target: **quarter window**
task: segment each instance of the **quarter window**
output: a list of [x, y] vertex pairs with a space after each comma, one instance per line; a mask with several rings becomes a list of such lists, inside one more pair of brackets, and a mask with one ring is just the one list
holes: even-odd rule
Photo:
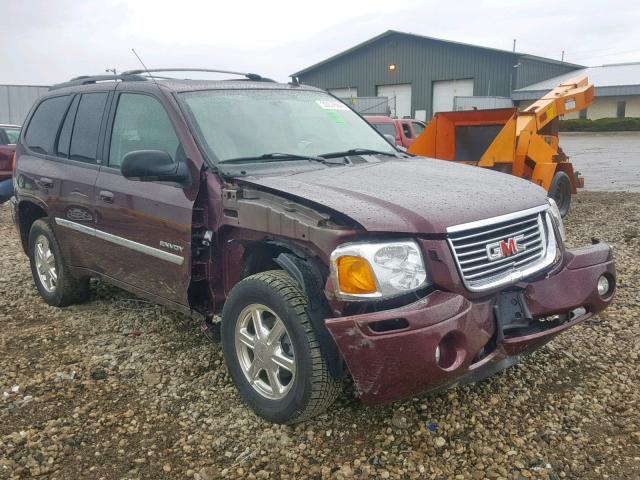
[[405, 123], [402, 123], [402, 127], [404, 135], [407, 138], [412, 138], [412, 133], [409, 124]]
[[175, 163], [179, 142], [167, 113], [157, 99], [147, 95], [123, 93], [120, 96], [113, 126], [109, 154], [109, 166], [119, 168], [123, 158], [128, 153], [139, 150], [160, 150], [169, 154]]
[[83, 94], [77, 108], [71, 141], [69, 151], [69, 158], [75, 160], [90, 163], [95, 163], [97, 156], [98, 141], [103, 115], [108, 93], [104, 92]]
[[46, 99], [38, 106], [30, 122], [27, 130], [25, 134], [25, 143], [29, 149], [35, 152], [43, 154], [52, 154], [53, 152], [55, 139], [57, 135], [59, 127], [68, 105], [70, 98], [68, 95]]

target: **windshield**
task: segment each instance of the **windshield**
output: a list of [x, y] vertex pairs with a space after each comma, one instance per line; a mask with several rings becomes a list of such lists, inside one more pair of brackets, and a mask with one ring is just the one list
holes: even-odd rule
[[379, 123], [381, 124], [372, 123], [372, 126], [382, 134], [385, 135], [390, 135], [394, 137], [395, 139], [396, 133], [395, 125], [391, 123]]
[[276, 152], [285, 152], [292, 155], [313, 156], [356, 149], [368, 149], [395, 154], [396, 150], [353, 111], [332, 97], [322, 92], [299, 90], [216, 90], [182, 93], [188, 110], [195, 122], [196, 132], [209, 154], [219, 161], [249, 157], [256, 157]]
[[9, 127], [5, 127], [3, 128], [8, 138], [8, 143], [11, 144], [16, 144], [18, 140], [20, 132], [20, 128]]

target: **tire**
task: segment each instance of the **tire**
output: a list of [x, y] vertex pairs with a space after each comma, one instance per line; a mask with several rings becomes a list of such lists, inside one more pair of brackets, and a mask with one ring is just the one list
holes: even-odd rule
[[565, 172], [559, 171], [555, 173], [555, 174], [552, 180], [551, 186], [547, 195], [555, 201], [562, 217], [564, 217], [569, 213], [571, 200], [572, 186], [569, 176]]
[[[332, 377], [321, 354], [319, 343], [311, 327], [307, 311], [307, 298], [296, 282], [284, 271], [274, 270], [255, 274], [239, 282], [231, 291], [223, 307], [221, 332], [223, 353], [230, 374], [242, 398], [258, 415], [274, 423], [296, 423], [313, 417], [325, 411], [334, 401], [341, 389], [341, 383]], [[282, 326], [277, 323], [279, 319], [286, 330], [281, 337], [272, 332], [282, 331]], [[271, 346], [265, 345], [272, 336], [277, 339]], [[256, 327], [255, 315], [262, 319], [257, 322], [263, 327]], [[277, 359], [272, 354], [264, 352], [279, 351]], [[283, 354], [288, 358], [287, 362], [282, 361]], [[278, 363], [274, 370], [274, 362]], [[253, 344], [253, 349], [247, 345]]]
[[[89, 296], [89, 279], [74, 279], [65, 263], [58, 243], [48, 223], [43, 219], [38, 219], [32, 225], [29, 233], [28, 252], [33, 278], [39, 293], [48, 305], [62, 307], [85, 301]], [[53, 277], [51, 268], [56, 281], [50, 281]]]

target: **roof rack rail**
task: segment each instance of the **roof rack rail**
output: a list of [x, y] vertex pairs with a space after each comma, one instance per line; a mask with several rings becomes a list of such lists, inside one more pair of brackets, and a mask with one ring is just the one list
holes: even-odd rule
[[53, 85], [48, 90], [52, 90], [74, 86], [93, 84], [102, 81], [118, 80], [125, 81], [145, 81], [148, 79], [140, 75], [130, 74], [126, 73], [115, 75], [105, 75], [83, 76], [74, 77], [69, 81]]
[[219, 73], [243, 76], [249, 80], [256, 81], [275, 82], [273, 80], [254, 73], [248, 73], [232, 71], [212, 69], [196, 68], [157, 68], [153, 69], [138, 69], [126, 71], [121, 75], [139, 75], [147, 73], [148, 74], [159, 72], [196, 72]]

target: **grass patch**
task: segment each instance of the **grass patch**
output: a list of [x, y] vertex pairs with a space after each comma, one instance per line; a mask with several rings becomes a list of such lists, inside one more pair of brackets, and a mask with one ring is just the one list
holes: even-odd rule
[[598, 120], [582, 119], [559, 120], [559, 130], [566, 132], [601, 132], [624, 131], [640, 131], [640, 118], [603, 118]]

